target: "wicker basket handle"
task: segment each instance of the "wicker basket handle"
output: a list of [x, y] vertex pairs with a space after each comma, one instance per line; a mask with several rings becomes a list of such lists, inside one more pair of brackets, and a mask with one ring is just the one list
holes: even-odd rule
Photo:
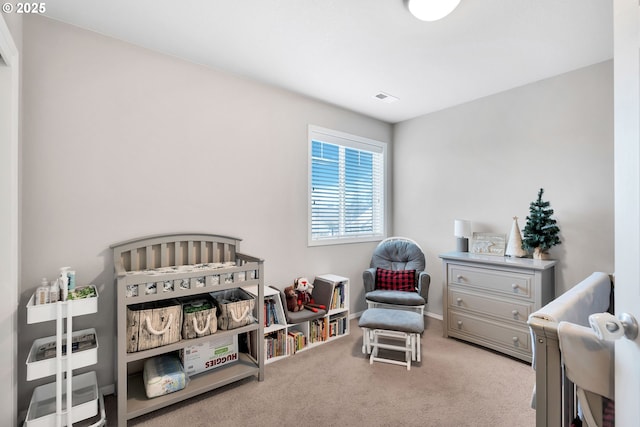
[[151, 324], [151, 319], [147, 316], [145, 320], [145, 323], [147, 331], [153, 335], [161, 335], [165, 333], [169, 330], [173, 320], [173, 313], [170, 313], [165, 327], [160, 331], [155, 330]]
[[207, 317], [203, 330], [198, 328], [198, 323], [196, 317], [193, 318], [193, 326], [194, 330], [198, 335], [202, 335], [206, 333], [208, 330], [210, 326], [211, 315], [210, 313]]
[[249, 312], [250, 308], [249, 306], [246, 306], [241, 316], [240, 317], [236, 317], [235, 312], [234, 310], [231, 310], [231, 314], [230, 312], [232, 319], [236, 322], [240, 322], [244, 320], [247, 316]]

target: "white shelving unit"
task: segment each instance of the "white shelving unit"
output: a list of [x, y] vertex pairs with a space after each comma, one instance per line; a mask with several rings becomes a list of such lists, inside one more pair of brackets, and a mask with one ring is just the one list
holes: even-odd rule
[[327, 314], [325, 318], [329, 326], [327, 340], [328, 342], [349, 334], [350, 330], [349, 325], [349, 297], [350, 291], [348, 278], [332, 274], [325, 274], [317, 277], [314, 282], [315, 286], [326, 284], [326, 288], [331, 290], [331, 296]]
[[[304, 351], [334, 340], [349, 334], [349, 279], [344, 277], [331, 274], [325, 274], [315, 277], [313, 291], [316, 302], [328, 302], [328, 309], [325, 315], [317, 319], [291, 324], [286, 323], [280, 292], [276, 289], [269, 287], [264, 288], [265, 307], [269, 299], [273, 302], [275, 317], [279, 322], [264, 326], [264, 338], [265, 364], [272, 363], [286, 358], [298, 351]], [[294, 331], [300, 332], [304, 338], [305, 346], [297, 350], [293, 349], [290, 342], [287, 346], [287, 336]], [[285, 342], [282, 352], [273, 352], [273, 343], [268, 342], [277, 336]], [[257, 290], [255, 286], [244, 288], [248, 292], [257, 296]]]
[[[286, 344], [287, 328], [286, 320], [279, 293], [280, 292], [270, 287], [265, 287], [265, 307], [267, 307], [267, 314], [270, 309], [271, 311], [272, 320], [269, 325], [265, 325], [264, 331], [265, 343], [265, 363], [270, 363], [279, 360], [288, 356], [288, 352]], [[278, 344], [268, 342], [268, 338], [277, 335], [282, 341]], [[278, 345], [279, 349], [274, 351], [273, 345]]]
[[[78, 316], [97, 313], [98, 296], [96, 291], [96, 297], [40, 305], [36, 305], [33, 295], [27, 305], [27, 323], [32, 324], [56, 320], [56, 335], [35, 340], [27, 358], [27, 381], [56, 376], [55, 382], [42, 385], [34, 389], [25, 422], [26, 427], [69, 426], [80, 421], [99, 417], [92, 426], [103, 426], [106, 420], [103, 399], [98, 390], [96, 373], [92, 371], [74, 376], [73, 371], [97, 363], [98, 340], [96, 331], [92, 328], [73, 332], [73, 318]], [[73, 352], [74, 340], [91, 333], [95, 338], [95, 344]], [[37, 356], [45, 350], [51, 351], [55, 348], [55, 358], [40, 358]], [[68, 401], [68, 390], [71, 390], [71, 406]], [[67, 347], [63, 354], [63, 346]]]

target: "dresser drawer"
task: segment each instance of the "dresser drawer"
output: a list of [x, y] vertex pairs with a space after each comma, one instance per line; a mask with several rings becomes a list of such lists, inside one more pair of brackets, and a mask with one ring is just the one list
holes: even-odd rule
[[448, 297], [449, 305], [452, 309], [464, 309], [487, 314], [508, 320], [520, 322], [525, 325], [529, 315], [533, 312], [533, 304], [518, 300], [513, 300], [497, 298], [481, 295], [453, 288], [449, 288], [449, 293]]
[[450, 310], [448, 319], [449, 335], [454, 336], [458, 336], [491, 348], [502, 347], [510, 350], [531, 353], [531, 340], [528, 328], [520, 328], [507, 325], [477, 316]]
[[450, 284], [456, 284], [490, 290], [508, 295], [531, 299], [533, 296], [533, 275], [508, 271], [493, 270], [486, 268], [477, 268], [452, 264], [454, 265], [449, 265], [448, 275]]

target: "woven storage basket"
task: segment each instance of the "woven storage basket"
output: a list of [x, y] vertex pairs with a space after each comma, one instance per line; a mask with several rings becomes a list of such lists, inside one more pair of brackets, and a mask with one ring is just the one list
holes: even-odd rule
[[255, 303], [255, 299], [252, 295], [240, 288], [212, 292], [211, 295], [216, 302], [218, 310], [218, 328], [222, 330], [228, 330], [248, 325], [256, 321], [254, 313]]
[[145, 350], [170, 344], [179, 341], [181, 337], [182, 313], [182, 307], [178, 300], [174, 299], [168, 300], [136, 304], [127, 307], [127, 352], [133, 352]]
[[217, 309], [214, 301], [209, 295], [203, 295], [190, 298], [184, 298], [179, 301], [182, 303], [183, 314], [182, 333], [182, 339], [189, 339], [207, 336], [213, 334], [217, 331], [217, 318], [216, 313]]

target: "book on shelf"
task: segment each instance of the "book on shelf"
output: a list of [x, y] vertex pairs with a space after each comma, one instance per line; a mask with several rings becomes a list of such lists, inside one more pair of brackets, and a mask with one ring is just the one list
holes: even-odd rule
[[310, 321], [310, 336], [309, 338], [311, 343], [326, 341], [327, 337], [328, 323], [328, 319], [324, 318], [321, 318]]
[[284, 330], [280, 330], [269, 334], [265, 336], [265, 344], [264, 349], [265, 355], [265, 359], [269, 359], [275, 357], [287, 355], [287, 336]]
[[264, 326], [268, 327], [275, 324], [284, 324], [286, 323], [282, 317], [278, 308], [278, 304], [274, 298], [266, 298], [264, 302], [264, 320], [265, 318]]
[[345, 298], [345, 282], [338, 282], [334, 286], [330, 309], [335, 309], [344, 308]]
[[300, 331], [292, 330], [288, 332], [288, 344], [289, 354], [295, 354], [296, 352], [305, 348], [307, 344], [307, 339], [305, 335]]
[[345, 334], [347, 330], [347, 325], [348, 319], [345, 315], [340, 317], [332, 318], [329, 322], [329, 337], [333, 337], [338, 336]]

